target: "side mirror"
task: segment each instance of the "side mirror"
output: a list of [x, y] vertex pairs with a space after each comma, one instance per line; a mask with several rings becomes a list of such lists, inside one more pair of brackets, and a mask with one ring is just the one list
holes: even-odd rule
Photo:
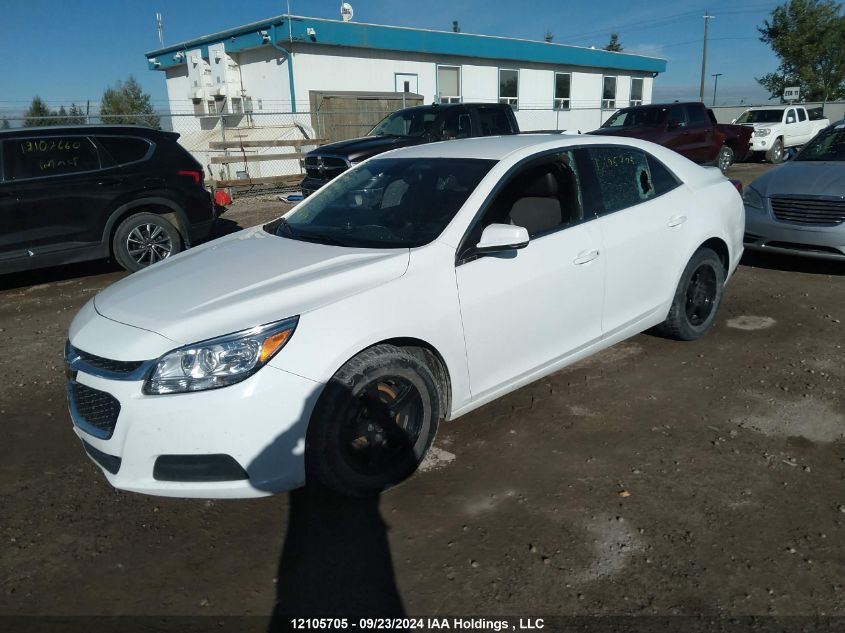
[[496, 224], [495, 223], [487, 226], [483, 231], [480, 240], [475, 248], [477, 253], [492, 253], [509, 251], [523, 248], [527, 246], [530, 238], [526, 228], [519, 226], [507, 224]]
[[735, 118], [731, 120], [731, 124], [736, 124], [737, 119]]

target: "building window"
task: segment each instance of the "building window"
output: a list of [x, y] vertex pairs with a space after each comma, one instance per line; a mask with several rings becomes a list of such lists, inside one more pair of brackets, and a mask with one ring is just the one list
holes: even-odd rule
[[571, 73], [555, 73], [554, 103], [552, 107], [556, 110], [570, 110]]
[[513, 109], [518, 109], [518, 79], [519, 75], [518, 70], [508, 69], [499, 69], [499, 102], [509, 104]]
[[645, 81], [641, 78], [632, 78], [631, 83], [630, 106], [638, 106], [642, 105], [643, 99], [643, 83]]
[[460, 103], [461, 99], [460, 71], [460, 67], [450, 66], [437, 66], [438, 80], [438, 90], [440, 103]]
[[605, 76], [603, 79], [602, 109], [616, 109], [616, 98], [617, 78]]

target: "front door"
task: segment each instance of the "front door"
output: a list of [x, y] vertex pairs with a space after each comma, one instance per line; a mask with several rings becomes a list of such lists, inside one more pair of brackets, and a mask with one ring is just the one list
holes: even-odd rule
[[[600, 252], [596, 219], [584, 218], [575, 166], [571, 152], [562, 152], [529, 164], [514, 174], [487, 207], [481, 220], [471, 232], [459, 256], [456, 273], [468, 360], [472, 398], [477, 400], [549, 366], [600, 339], [604, 273], [604, 260]], [[511, 223], [528, 229], [530, 240], [526, 248], [473, 258], [471, 246], [478, 243], [483, 227], [492, 223]]]

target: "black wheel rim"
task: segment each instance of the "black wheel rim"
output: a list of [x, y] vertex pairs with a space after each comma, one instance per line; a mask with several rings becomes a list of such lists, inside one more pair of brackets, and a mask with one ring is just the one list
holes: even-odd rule
[[718, 288], [718, 282], [716, 272], [709, 264], [703, 264], [695, 270], [690, 278], [686, 293], [685, 311], [689, 323], [695, 327], [705, 324], [713, 312]]
[[423, 425], [424, 413], [423, 402], [418, 389], [410, 380], [402, 377], [386, 377], [367, 384], [359, 394], [351, 400], [347, 409], [341, 436], [342, 447], [349, 466], [361, 474], [372, 475], [390, 472], [398, 466], [406, 462], [420, 436]]

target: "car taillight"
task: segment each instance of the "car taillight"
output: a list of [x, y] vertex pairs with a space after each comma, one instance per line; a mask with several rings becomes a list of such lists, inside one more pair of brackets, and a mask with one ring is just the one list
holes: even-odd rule
[[734, 186], [740, 195], [742, 196], [743, 192], [743, 185], [741, 181], [734, 179], [730, 179], [730, 181]]
[[192, 177], [197, 185], [203, 184], [202, 183], [204, 175], [202, 171], [194, 170], [181, 170], [177, 171], [177, 176], [187, 176]]

